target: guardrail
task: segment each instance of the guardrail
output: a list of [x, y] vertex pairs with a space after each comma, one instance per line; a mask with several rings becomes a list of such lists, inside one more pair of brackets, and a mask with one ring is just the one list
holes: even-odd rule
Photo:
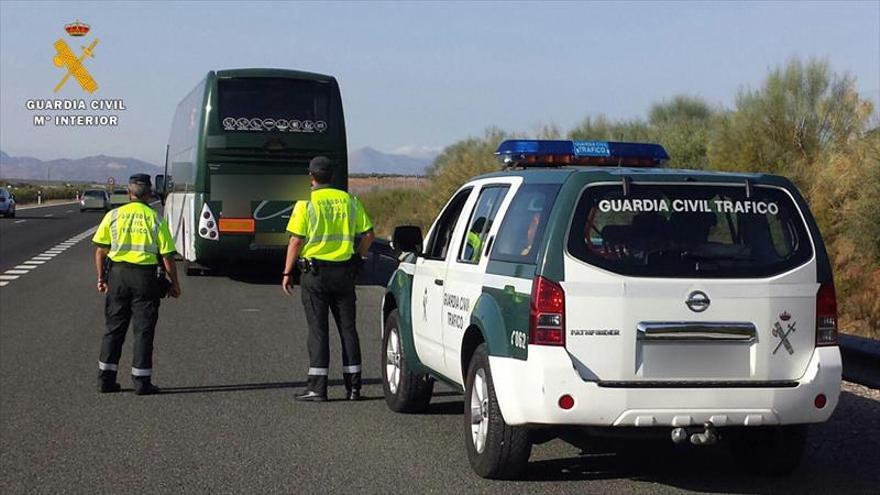
[[841, 334], [839, 338], [840, 351], [843, 361], [843, 379], [874, 388], [880, 388], [880, 341], [851, 335]]

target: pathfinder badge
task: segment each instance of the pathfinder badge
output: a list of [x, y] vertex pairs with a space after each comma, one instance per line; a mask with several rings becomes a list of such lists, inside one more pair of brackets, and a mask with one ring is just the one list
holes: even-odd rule
[[[789, 355], [794, 355], [794, 350], [788, 338], [788, 336], [796, 331], [796, 321], [788, 322], [791, 318], [790, 312], [785, 311], [779, 315], [780, 321], [775, 322], [772, 331], [772, 335], [780, 339], [772, 354], [775, 355], [781, 346], [784, 346]], [[787, 330], [783, 329], [782, 322], [787, 326]]]

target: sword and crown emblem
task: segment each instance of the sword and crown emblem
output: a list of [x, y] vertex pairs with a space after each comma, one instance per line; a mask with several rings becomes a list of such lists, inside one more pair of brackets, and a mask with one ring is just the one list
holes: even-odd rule
[[[99, 41], [98, 39], [93, 40], [88, 46], [82, 46], [82, 54], [78, 58], [64, 39], [60, 38], [54, 43], [56, 54], [53, 60], [54, 66], [67, 69], [67, 73], [55, 87], [54, 92], [58, 92], [72, 75], [85, 92], [92, 93], [98, 89], [98, 85], [83, 63], [86, 58], [94, 58], [94, 50]], [[73, 23], [65, 25], [65, 30], [70, 36], [77, 37], [85, 36], [90, 30], [90, 26], [78, 20]]]

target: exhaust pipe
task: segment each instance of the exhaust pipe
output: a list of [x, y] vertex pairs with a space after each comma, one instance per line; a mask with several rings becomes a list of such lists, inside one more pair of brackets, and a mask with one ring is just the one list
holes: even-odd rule
[[716, 443], [718, 439], [717, 431], [711, 422], [704, 423], [702, 432], [689, 432], [686, 428], [682, 427], [674, 428], [671, 432], [671, 438], [674, 443], [679, 444], [683, 444], [689, 442], [696, 446], [708, 446]]

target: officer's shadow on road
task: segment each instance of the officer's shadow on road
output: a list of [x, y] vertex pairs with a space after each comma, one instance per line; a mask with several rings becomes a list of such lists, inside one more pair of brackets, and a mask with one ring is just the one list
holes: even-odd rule
[[[308, 384], [304, 381], [297, 381], [295, 382], [276, 382], [254, 383], [219, 385], [209, 385], [185, 387], [162, 387], [161, 392], [162, 395], [171, 394], [197, 394], [227, 392], [239, 392], [259, 390], [284, 389], [303, 389]], [[367, 378], [362, 380], [363, 385], [373, 385], [382, 383], [381, 379], [375, 378]], [[342, 387], [344, 384], [343, 380], [336, 379], [328, 381], [328, 387]], [[375, 400], [382, 399], [382, 397], [365, 397], [361, 400]]]
[[724, 444], [709, 447], [675, 446], [669, 440], [613, 444], [568, 458], [530, 462], [527, 479], [534, 481], [565, 481], [626, 479], [666, 485], [690, 491], [713, 493], [873, 493], [880, 484], [880, 452], [877, 448], [876, 433], [880, 420], [880, 402], [843, 391], [838, 409], [828, 423], [812, 426], [808, 448], [801, 465], [793, 474], [786, 476], [761, 476], [747, 473], [741, 470]]
[[[280, 285], [283, 268], [283, 261], [273, 264], [253, 264], [228, 266], [214, 272], [215, 275], [224, 275], [233, 280], [249, 284], [260, 285]], [[355, 285], [362, 286], [385, 286], [388, 282], [397, 265], [397, 259], [371, 250], [364, 265], [364, 268]], [[298, 284], [300, 280], [293, 281]]]

